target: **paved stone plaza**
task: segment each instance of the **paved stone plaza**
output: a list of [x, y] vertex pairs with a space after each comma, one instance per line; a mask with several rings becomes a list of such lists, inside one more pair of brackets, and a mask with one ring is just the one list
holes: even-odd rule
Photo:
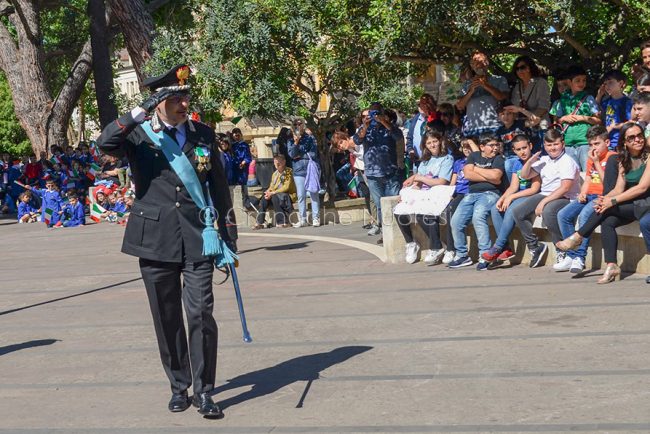
[[[428, 268], [421, 264], [385, 265], [373, 253], [379, 251], [359, 225], [258, 232], [240, 237], [241, 263], [239, 271], [253, 343], [244, 344], [231, 282], [215, 287], [216, 315], [220, 330], [216, 399], [223, 405], [224, 420], [204, 420], [192, 409], [178, 415], [167, 412], [169, 388], [159, 360], [147, 302], [136, 259], [119, 253], [123, 227], [105, 224], [69, 229], [49, 230], [40, 225], [19, 225], [4, 219], [0, 223], [0, 275], [0, 385], [2, 389], [0, 433], [178, 433], [523, 432], [650, 432], [650, 287], [639, 274], [610, 285], [596, 285], [596, 275], [580, 279], [522, 265], [480, 273], [471, 268], [451, 271], [441, 266]], [[357, 240], [365, 249], [308, 238], [313, 235]]]

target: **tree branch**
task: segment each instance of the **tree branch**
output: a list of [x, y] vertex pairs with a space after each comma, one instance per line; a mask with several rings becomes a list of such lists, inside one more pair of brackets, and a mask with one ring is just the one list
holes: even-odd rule
[[148, 3], [145, 7], [149, 13], [152, 13], [159, 9], [168, 3], [169, 3], [170, 0], [152, 0], [152, 1]]
[[573, 37], [562, 30], [557, 32], [557, 35], [563, 39], [576, 50], [583, 59], [588, 59], [592, 57], [591, 52], [582, 44]]

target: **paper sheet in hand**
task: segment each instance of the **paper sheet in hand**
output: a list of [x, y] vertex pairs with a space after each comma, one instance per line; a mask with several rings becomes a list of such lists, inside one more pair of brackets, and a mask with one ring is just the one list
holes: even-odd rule
[[408, 187], [401, 189], [400, 194], [400, 201], [396, 206], [394, 210], [394, 214], [401, 215], [410, 215], [415, 214], [440, 216], [451, 200], [456, 186], [439, 185], [426, 190], [421, 190]]

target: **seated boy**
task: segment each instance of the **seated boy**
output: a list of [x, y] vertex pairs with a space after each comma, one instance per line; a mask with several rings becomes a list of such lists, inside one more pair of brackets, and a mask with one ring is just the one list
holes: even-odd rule
[[532, 179], [539, 175], [541, 182], [540, 192], [522, 201], [513, 211], [514, 218], [531, 253], [532, 257], [529, 267], [533, 268], [542, 264], [547, 248], [546, 244], [540, 243], [538, 238], [533, 231], [533, 221], [536, 216], [542, 216], [554, 244], [563, 239], [561, 233], [557, 219], [557, 212], [578, 196], [579, 190], [579, 168], [575, 160], [566, 153], [561, 131], [551, 129], [544, 134], [544, 145], [547, 155], [541, 156], [541, 152], [536, 153], [528, 159], [521, 169], [520, 178], [525, 179]]
[[[463, 170], [465, 178], [469, 180], [468, 192], [459, 203], [451, 220], [451, 225], [456, 256], [448, 265], [451, 269], [472, 265], [474, 261], [469, 257], [465, 230], [471, 220], [478, 240], [479, 254], [485, 253], [490, 247], [490, 233], [488, 223], [491, 208], [499, 198], [505, 170], [503, 156], [498, 154], [501, 144], [496, 137], [489, 135], [481, 137], [479, 148], [480, 150], [469, 155]], [[487, 270], [489, 263], [480, 257], [477, 271]]]
[[650, 92], [644, 92], [636, 95], [633, 100], [632, 116], [632, 120], [646, 124], [644, 132], [646, 139], [650, 137]]
[[[567, 238], [575, 232], [576, 218], [579, 226], [586, 222], [595, 211], [593, 206], [597, 198], [603, 194], [605, 174], [605, 169], [608, 159], [613, 155], [618, 155], [613, 151], [608, 151], [610, 144], [610, 134], [604, 126], [597, 125], [590, 128], [587, 134], [590, 148], [585, 179], [577, 199], [572, 201], [558, 212], [558, 221], [563, 239]], [[554, 271], [569, 271], [573, 273], [579, 273], [583, 271], [590, 237], [585, 237], [578, 249], [558, 253], [565, 257], [553, 266]]]
[[285, 155], [279, 154], [274, 157], [274, 165], [276, 169], [272, 176], [269, 187], [264, 193], [259, 204], [259, 212], [257, 216], [256, 223], [253, 229], [262, 229], [264, 225], [266, 211], [271, 204], [274, 210], [276, 226], [284, 228], [291, 226], [289, 222], [289, 216], [292, 211], [293, 207], [292, 203], [297, 200], [296, 187], [293, 177], [291, 168], [286, 167]]
[[85, 217], [83, 205], [79, 201], [79, 196], [73, 192], [68, 194], [68, 204], [64, 206], [63, 211], [62, 220], [54, 226], [73, 227], [85, 225]]
[[[529, 111], [517, 106], [511, 105], [508, 101], [506, 105], [500, 105], [497, 110], [500, 120], [503, 124], [496, 132], [497, 137], [503, 142], [503, 154], [506, 159], [518, 159], [513, 147], [513, 141], [514, 137], [522, 135], [530, 137], [532, 133], [530, 127], [537, 125], [541, 119]], [[523, 114], [528, 119], [517, 119], [517, 113]]]
[[18, 223], [29, 223], [36, 222], [40, 221], [39, 210], [35, 208], [31, 205], [32, 195], [30, 191], [25, 191], [19, 195], [18, 214]]
[[482, 253], [482, 258], [489, 262], [507, 260], [515, 256], [508, 243], [508, 239], [515, 226], [513, 212], [516, 206], [532, 195], [537, 194], [540, 190], [541, 182], [538, 175], [529, 180], [520, 178], [521, 170], [523, 166], [530, 158], [532, 154], [532, 145], [527, 136], [519, 135], [512, 140], [514, 153], [519, 157], [512, 161], [506, 171], [507, 177], [511, 180], [508, 188], [491, 209], [491, 215], [497, 238], [494, 245], [486, 252]]

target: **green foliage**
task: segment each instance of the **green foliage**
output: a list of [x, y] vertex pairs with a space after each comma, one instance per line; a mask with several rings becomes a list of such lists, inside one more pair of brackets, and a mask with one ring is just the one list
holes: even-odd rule
[[26, 134], [15, 115], [11, 94], [6, 78], [4, 74], [0, 74], [0, 153], [7, 152], [15, 156], [21, 156], [31, 153], [31, 146]]
[[46, 57], [45, 68], [49, 86], [52, 95], [58, 94], [68, 76], [70, 70], [89, 34], [89, 21], [86, 11], [87, 0], [66, 0], [61, 2], [53, 3], [46, 8], [40, 13], [43, 49], [45, 53], [51, 53]]
[[[318, 0], [243, 0], [235, 3], [222, 0], [195, 0], [193, 4], [197, 27], [185, 33], [162, 28], [155, 41], [155, 57], [151, 64], [151, 70], [161, 71], [183, 59], [195, 67], [195, 100], [206, 113], [216, 113], [227, 104], [241, 115], [259, 115], [283, 120], [290, 116], [305, 116], [310, 126], [330, 130], [358, 110], [358, 100], [364, 101], [384, 94], [396, 97], [398, 85], [408, 73], [407, 64], [383, 58], [385, 39], [375, 30], [391, 24], [399, 25], [398, 12], [385, 13], [380, 2], [353, 2], [345, 0], [322, 1]], [[323, 97], [328, 97], [330, 108], [328, 113], [319, 113], [320, 103]]]

